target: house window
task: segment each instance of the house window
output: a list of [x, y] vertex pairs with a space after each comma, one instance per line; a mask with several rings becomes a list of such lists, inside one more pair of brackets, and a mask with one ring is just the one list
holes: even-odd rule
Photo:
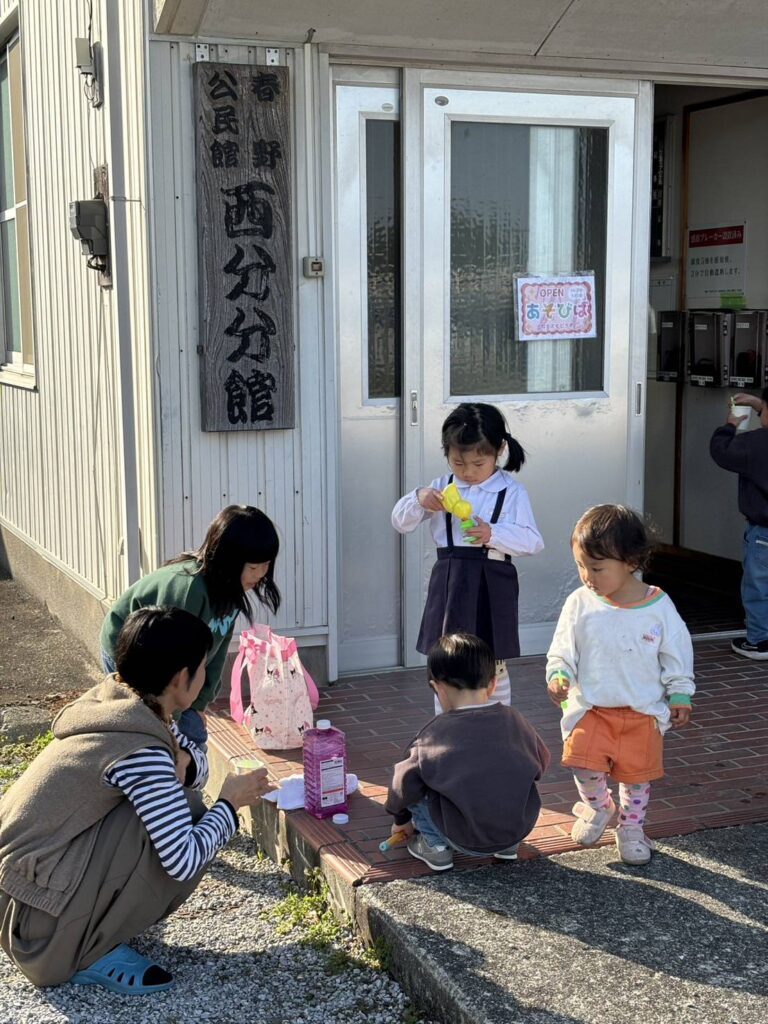
[[21, 56], [20, 40], [17, 34], [0, 48], [0, 335], [0, 371], [33, 372], [32, 308], [26, 166]]

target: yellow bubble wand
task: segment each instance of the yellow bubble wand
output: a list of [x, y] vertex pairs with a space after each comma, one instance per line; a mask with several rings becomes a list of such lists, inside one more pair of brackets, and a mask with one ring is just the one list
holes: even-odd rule
[[[473, 515], [473, 510], [471, 504], [462, 498], [456, 484], [452, 482], [441, 492], [441, 499], [445, 510], [459, 520], [460, 529], [465, 532], [477, 525]], [[468, 538], [471, 543], [475, 543], [475, 538]]]

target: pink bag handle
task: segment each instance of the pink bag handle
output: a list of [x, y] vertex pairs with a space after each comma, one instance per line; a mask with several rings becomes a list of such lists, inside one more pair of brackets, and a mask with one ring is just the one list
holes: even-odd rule
[[302, 665], [305, 681], [311, 706], [313, 711], [317, 709], [320, 697], [318, 689], [312, 677], [306, 668]]
[[[284, 662], [299, 650], [294, 639], [278, 637], [273, 634], [268, 637], [256, 635], [247, 629], [241, 633], [239, 650], [232, 668], [230, 691], [230, 711], [232, 719], [239, 724], [243, 724], [244, 714], [242, 687], [242, 672], [246, 662], [253, 660], [257, 647], [264, 646], [273, 643]], [[318, 689], [308, 670], [302, 665], [307, 690], [312, 710], [317, 710], [320, 697]]]
[[242, 672], [245, 658], [246, 648], [241, 639], [240, 647], [232, 668], [230, 687], [230, 711], [232, 719], [239, 724], [242, 724], [244, 717], [244, 712], [242, 696]]

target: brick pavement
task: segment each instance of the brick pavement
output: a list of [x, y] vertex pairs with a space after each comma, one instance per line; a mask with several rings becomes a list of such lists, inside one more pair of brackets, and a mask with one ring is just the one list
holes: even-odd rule
[[[703, 829], [768, 820], [768, 663], [751, 662], [732, 653], [728, 641], [698, 641], [695, 645], [697, 684], [693, 721], [684, 731], [667, 733], [665, 755], [666, 776], [653, 786], [647, 829], [653, 838], [679, 835]], [[350, 823], [340, 827], [313, 819], [303, 811], [290, 812], [293, 826], [336, 860], [339, 869], [353, 882], [383, 881], [429, 874], [429, 869], [409, 856], [402, 846], [382, 855], [377, 846], [389, 833], [391, 820], [382, 808], [391, 767], [405, 745], [431, 714], [432, 700], [423, 669], [368, 675], [341, 680], [323, 692], [317, 717], [327, 717], [347, 734], [349, 769], [360, 777], [360, 791], [350, 799]], [[557, 713], [547, 698], [543, 682], [544, 659], [536, 657], [509, 663], [515, 704], [535, 726], [553, 753], [553, 763], [540, 787], [544, 804], [537, 826], [527, 839], [521, 856], [561, 853], [576, 848], [570, 836], [575, 793], [569, 773], [558, 764], [561, 743]], [[211, 744], [227, 757], [256, 749], [248, 735], [231, 721], [221, 704], [210, 721]], [[301, 770], [301, 751], [260, 752], [275, 779]], [[457, 866], [477, 866], [488, 861], [456, 857]], [[613, 842], [610, 830], [603, 843]]]

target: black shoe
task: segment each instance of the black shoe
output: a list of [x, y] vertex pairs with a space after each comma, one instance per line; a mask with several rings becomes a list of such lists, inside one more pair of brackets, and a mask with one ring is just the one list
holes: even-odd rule
[[731, 646], [732, 650], [736, 653], [753, 660], [768, 660], [768, 640], [761, 641], [756, 644], [749, 643], [745, 638], [732, 641]]

